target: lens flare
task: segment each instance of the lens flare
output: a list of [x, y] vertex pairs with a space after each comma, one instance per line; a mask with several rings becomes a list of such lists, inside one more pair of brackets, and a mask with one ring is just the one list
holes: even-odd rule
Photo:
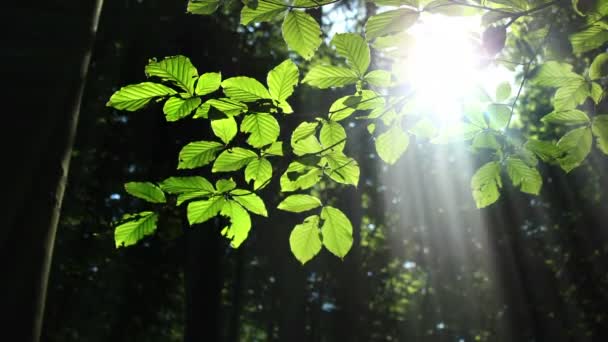
[[[510, 72], [503, 67], [492, 65], [483, 65], [484, 57], [479, 44], [480, 17], [449, 17], [441, 15], [427, 15], [418, 23], [409, 29], [408, 33], [412, 39], [405, 58], [395, 65], [396, 72], [414, 91], [415, 110], [428, 115], [441, 126], [450, 125], [460, 120], [462, 116], [462, 108], [465, 103], [478, 100], [481, 94], [493, 94], [493, 90], [499, 83], [512, 78]], [[487, 96], [491, 101], [492, 95]]]

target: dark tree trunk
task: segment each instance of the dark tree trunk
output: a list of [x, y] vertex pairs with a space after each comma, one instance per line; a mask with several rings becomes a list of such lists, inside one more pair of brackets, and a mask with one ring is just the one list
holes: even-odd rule
[[3, 196], [9, 202], [2, 206], [4, 223], [0, 231], [0, 268], [4, 275], [0, 287], [0, 306], [6, 314], [3, 320], [3, 335], [17, 341], [38, 341], [41, 332], [47, 283], [57, 225], [59, 218], [86, 77], [102, 4], [102, 0], [70, 1], [55, 0], [28, 7], [29, 1], [15, 8], [6, 10], [17, 23], [9, 38], [3, 39], [4, 56], [8, 55], [6, 80], [11, 80], [7, 86], [15, 90], [15, 94], [5, 96], [5, 100], [18, 105], [19, 110], [8, 115], [12, 122], [3, 124], [3, 151], [5, 177]]

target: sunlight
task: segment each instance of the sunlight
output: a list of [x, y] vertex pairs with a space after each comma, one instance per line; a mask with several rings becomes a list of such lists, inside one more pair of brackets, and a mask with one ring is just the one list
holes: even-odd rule
[[448, 17], [441, 15], [425, 15], [419, 23], [410, 28], [408, 32], [413, 40], [406, 57], [402, 62], [394, 66], [405, 82], [411, 86], [415, 92], [414, 102], [416, 110], [429, 116], [441, 126], [447, 126], [461, 120], [463, 103], [478, 100], [480, 93], [493, 94], [497, 84], [511, 78], [510, 72], [503, 67], [492, 65], [483, 66], [483, 56], [479, 45], [480, 17]]

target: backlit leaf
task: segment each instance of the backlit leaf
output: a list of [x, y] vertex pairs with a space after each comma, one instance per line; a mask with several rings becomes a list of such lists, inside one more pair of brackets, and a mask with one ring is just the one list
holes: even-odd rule
[[184, 56], [171, 56], [173, 57], [168, 57], [160, 61], [151, 61], [145, 68], [145, 72], [148, 77], [158, 77], [164, 81], [171, 82], [184, 90], [190, 94], [194, 94], [194, 84], [198, 76], [198, 72], [191, 62], [190, 59]]
[[321, 249], [322, 245], [320, 237], [319, 222], [319, 218], [317, 215], [313, 215], [306, 218], [303, 223], [295, 226], [290, 235], [289, 241], [291, 250], [297, 260], [304, 264], [318, 254]]
[[223, 151], [217, 158], [213, 165], [212, 172], [220, 172], [237, 171], [245, 166], [254, 159], [258, 157], [256, 153], [252, 151], [240, 147], [236, 147], [231, 149]]
[[299, 213], [300, 212], [308, 211], [321, 206], [322, 204], [320, 200], [314, 196], [302, 194], [298, 194], [294, 195], [291, 195], [285, 198], [276, 208], [286, 211], [295, 212]]
[[241, 124], [241, 131], [245, 133], [250, 133], [247, 142], [250, 145], [257, 148], [270, 144], [276, 141], [280, 133], [280, 127], [276, 119], [271, 114], [263, 113], [255, 113], [245, 116]]
[[139, 84], [130, 85], [123, 87], [114, 93], [106, 105], [120, 110], [135, 111], [143, 107], [152, 100], [158, 98], [176, 94], [177, 92], [170, 88], [163, 85], [150, 82], [144, 82]]
[[377, 137], [375, 143], [376, 151], [382, 160], [389, 164], [395, 164], [402, 154], [406, 151], [409, 144], [409, 135], [404, 132], [397, 124]]
[[282, 26], [282, 31], [283, 37], [290, 49], [296, 52], [305, 59], [307, 60], [311, 59], [322, 42], [321, 35], [321, 30], [316, 20], [306, 12], [297, 10], [291, 10], [287, 15]]
[[164, 193], [159, 187], [152, 183], [148, 182], [129, 182], [124, 185], [126, 191], [131, 195], [152, 203], [165, 203], [166, 199]]
[[215, 159], [217, 153], [223, 148], [223, 144], [213, 141], [199, 141], [190, 143], [183, 147], [179, 154], [179, 160], [178, 169], [190, 169], [205, 166]]
[[349, 251], [353, 243], [352, 230], [352, 226], [349, 220], [343, 212], [336, 208], [329, 206], [325, 206], [321, 212], [321, 219], [324, 221], [321, 230], [323, 239], [322, 244], [332, 253], [342, 259]]
[[495, 161], [485, 164], [476, 171], [471, 180], [471, 187], [474, 199], [478, 208], [482, 208], [492, 204], [497, 201], [500, 196], [499, 188], [503, 187], [500, 175], [500, 164]]
[[155, 231], [157, 226], [158, 214], [150, 211], [145, 211], [137, 214], [127, 214], [122, 219], [127, 221], [116, 227], [114, 235], [115, 243], [116, 248], [123, 246], [129, 246], [135, 244], [146, 236], [151, 235]]

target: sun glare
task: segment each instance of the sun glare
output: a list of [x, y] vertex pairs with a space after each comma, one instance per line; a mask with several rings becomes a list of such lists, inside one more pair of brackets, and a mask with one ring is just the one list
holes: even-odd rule
[[506, 69], [491, 65], [482, 67], [482, 55], [479, 46], [480, 17], [448, 17], [441, 15], [428, 15], [423, 17], [421, 21], [408, 30], [409, 35], [414, 39], [408, 51], [407, 56], [400, 64], [396, 66], [404, 81], [411, 86], [414, 91], [414, 105], [417, 111], [421, 111], [433, 118], [439, 125], [446, 126], [458, 121], [462, 115], [462, 106], [480, 93], [480, 88], [492, 95], [490, 91], [499, 83], [509, 79], [509, 73]]

